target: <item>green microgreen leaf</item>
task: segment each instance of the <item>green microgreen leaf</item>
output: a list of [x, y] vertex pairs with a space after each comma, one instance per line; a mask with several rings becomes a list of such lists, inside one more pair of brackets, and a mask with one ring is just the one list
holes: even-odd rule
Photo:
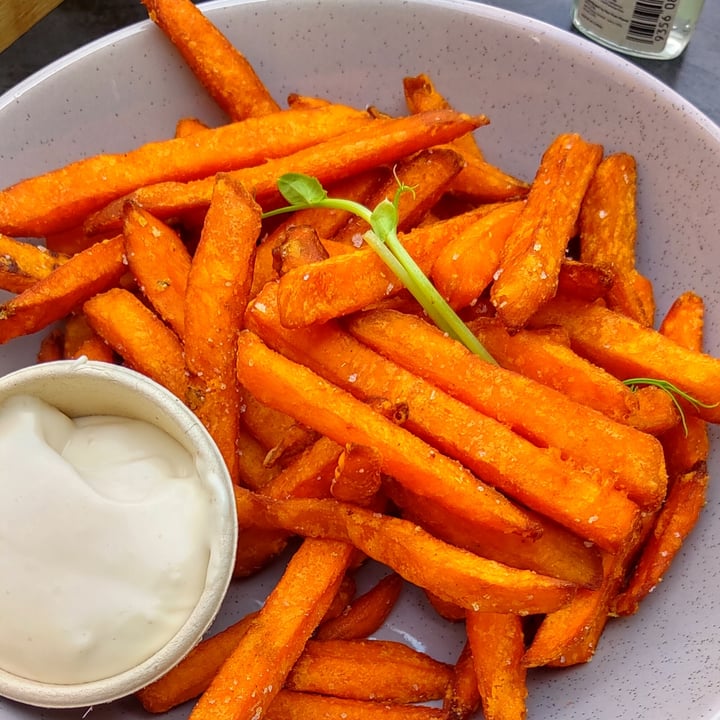
[[264, 213], [263, 218], [312, 207], [334, 208], [351, 212], [367, 222], [372, 228], [362, 236], [368, 244], [379, 256], [418, 301], [435, 324], [450, 336], [464, 344], [468, 349], [490, 363], [497, 364], [495, 360], [440, 294], [407, 251], [397, 236], [399, 214], [398, 209], [400, 197], [403, 192], [414, 192], [413, 188], [404, 184], [396, 177], [399, 186], [392, 201], [382, 200], [373, 211], [358, 202], [329, 197], [319, 181], [315, 178], [298, 173], [287, 173], [278, 180], [278, 189], [291, 205]]
[[322, 201], [327, 198], [327, 193], [318, 180], [313, 177], [298, 173], [287, 173], [280, 177], [278, 181], [278, 188], [283, 196], [291, 205], [308, 204], [314, 204]]
[[415, 187], [407, 185], [399, 178], [397, 174], [396, 167], [393, 167], [393, 175], [396, 181], [398, 186], [394, 195], [393, 203], [397, 209], [399, 206], [400, 199], [403, 193], [408, 192], [412, 194], [414, 199], [415, 195]]
[[710, 408], [717, 407], [718, 403], [708, 404], [699, 400], [670, 382], [662, 379], [637, 377], [624, 380], [624, 384], [635, 390], [641, 386], [654, 386], [659, 388], [670, 395], [673, 402], [679, 413], [685, 435], [687, 435], [688, 431], [685, 413], [679, 399], [684, 400], [695, 408]]

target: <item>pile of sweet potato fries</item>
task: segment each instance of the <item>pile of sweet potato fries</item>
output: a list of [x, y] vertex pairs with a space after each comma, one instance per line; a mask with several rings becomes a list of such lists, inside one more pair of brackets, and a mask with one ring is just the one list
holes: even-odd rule
[[[0, 190], [0, 288], [15, 294], [0, 307], [0, 343], [45, 329], [37, 361], [80, 357], [125, 364], [164, 385], [191, 407], [216, 440], [234, 480], [240, 530], [235, 583], [298, 546], [262, 608], [201, 643], [175, 669], [137, 694], [144, 708], [156, 714], [194, 699], [193, 720], [274, 718], [451, 719], [517, 720], [526, 717], [526, 672], [540, 666], [567, 666], [590, 661], [609, 617], [633, 613], [666, 572], [706, 501], [708, 424], [720, 421], [720, 361], [702, 352], [704, 302], [693, 291], [682, 294], [656, 328], [652, 284], [636, 270], [636, 166], [628, 153], [605, 154], [601, 145], [572, 133], [559, 134], [547, 148], [531, 183], [511, 176], [486, 160], [477, 142], [488, 119], [454, 110], [426, 74], [406, 78], [403, 89], [409, 113], [401, 118], [294, 93], [281, 108], [246, 59], [189, 0], [143, 0], [152, 19], [172, 41], [230, 121], [213, 129], [192, 118], [180, 118], [173, 138], [143, 145], [125, 154], [92, 156]], [[430, 323], [417, 302], [364, 240], [366, 222], [345, 211], [310, 207], [267, 219], [263, 214], [284, 205], [277, 180], [288, 171], [316, 177], [333, 196], [373, 206], [397, 193], [398, 181], [415, 189], [397, 200], [399, 239], [434, 285], [498, 363], [487, 362]], [[437, 614], [466, 628], [467, 644], [452, 666], [397, 642], [372, 639], [408, 581], [422, 589]], [[358, 596], [353, 575], [368, 558], [388, 566], [387, 576]]]

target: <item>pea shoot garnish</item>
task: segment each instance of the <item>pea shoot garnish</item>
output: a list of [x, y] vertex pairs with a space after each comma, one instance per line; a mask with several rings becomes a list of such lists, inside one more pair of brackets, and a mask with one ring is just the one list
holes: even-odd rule
[[398, 210], [399, 198], [403, 192], [413, 192], [413, 188], [398, 181], [398, 188], [392, 201], [384, 199], [373, 210], [355, 201], [329, 197], [322, 185], [316, 178], [298, 173], [287, 173], [278, 179], [278, 188], [290, 205], [264, 213], [265, 217], [309, 208], [320, 207], [348, 211], [366, 221], [372, 228], [363, 235], [364, 239], [421, 305], [429, 317], [441, 330], [460, 342], [468, 349], [489, 363], [498, 364], [445, 300], [409, 254], [398, 238], [397, 229], [399, 217]]

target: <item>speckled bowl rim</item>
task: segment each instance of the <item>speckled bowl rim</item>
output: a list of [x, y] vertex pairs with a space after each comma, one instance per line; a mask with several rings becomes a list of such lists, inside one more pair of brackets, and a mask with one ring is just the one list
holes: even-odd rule
[[104, 703], [132, 694], [167, 672], [197, 644], [216, 617], [232, 577], [238, 533], [232, 482], [219, 450], [201, 423], [182, 402], [162, 386], [137, 372], [124, 367], [80, 358], [76, 360], [64, 360], [35, 365], [12, 372], [0, 378], [0, 402], [19, 394], [30, 394], [46, 401], [71, 416], [111, 414], [148, 421], [168, 433], [194, 456], [203, 484], [209, 492], [213, 533], [210, 544], [210, 554], [205, 586], [195, 608], [174, 636], [160, 649], [140, 664], [114, 676], [89, 682], [67, 685], [44, 683], [23, 678], [0, 668], [0, 695], [35, 706], [51, 708], [72, 708]]
[[[720, 173], [716, 161], [720, 140], [720, 128], [684, 98], [639, 67], [580, 36], [518, 13], [468, 0], [334, 0], [332, 8], [318, 0], [214, 0], [201, 6], [246, 51], [256, 49], [262, 76], [279, 98], [300, 79], [304, 90], [351, 102], [373, 100], [374, 89], [390, 86], [396, 98], [397, 65], [414, 72], [439, 70], [438, 85], [444, 91], [454, 69], [434, 60], [444, 53], [415, 52], [412, 42], [421, 47], [439, 14], [457, 15], [445, 24], [466, 43], [471, 32], [479, 36], [489, 27], [497, 50], [505, 40], [515, 51], [502, 57], [528, 72], [532, 83], [555, 83], [554, 102], [562, 85], [556, 113], [547, 105], [541, 134], [526, 101], [539, 99], [535, 86], [523, 97], [519, 153], [502, 144], [502, 139], [516, 134], [517, 126], [502, 130], [504, 109], [515, 110], [514, 101], [493, 103], [492, 78], [483, 64], [482, 43], [462, 46], [462, 61], [468, 70], [470, 87], [484, 95], [455, 94], [449, 98], [462, 110], [487, 112], [501, 139], [483, 132], [482, 143], [488, 157], [509, 172], [525, 177], [537, 167], [538, 137], [549, 138], [551, 131], [584, 130], [572, 123], [575, 108], [567, 102], [565, 80], [550, 71], [574, 67], [601, 85], [599, 92], [584, 92], [592, 106], [633, 120], [633, 109], [619, 106], [620, 95], [632, 91], [635, 103], [667, 115], [678, 135], [667, 140], [675, 150], [690, 149], [694, 163], [661, 163], [652, 157], [654, 175], [676, 168], [675, 184], [692, 183], [688, 197], [695, 216], [678, 207], [666, 208], [670, 194], [649, 201], [650, 215], [662, 219], [661, 233], [681, 239], [648, 255], [641, 246], [641, 269], [655, 279], [656, 269], [664, 305], [694, 272], [715, 294], [706, 326], [710, 351], [720, 354], [720, 318], [717, 285], [720, 263], [717, 245], [708, 240], [702, 256], [692, 240], [699, 229], [718, 229], [707, 220], [720, 206]], [[718, 570], [713, 552], [720, 530], [720, 484], [710, 483], [708, 506], [682, 551], [682, 557], [637, 617], [612, 620], [590, 666], [529, 674], [529, 717], [580, 720], [629, 720], [636, 717], [680, 720], [720, 718], [717, 633], [720, 626], [720, 595], [717, 591]], [[173, 92], [142, 112], [165, 106], [173, 113], [156, 112], [146, 126], [165, 138], [188, 107], [198, 108], [206, 122], [220, 117], [185, 76], [178, 82], [179, 60], [158, 29], [146, 20], [97, 40], [39, 72], [0, 98], [0, 128], [7, 109], [10, 128], [26, 126], [25, 94], [35, 115], [46, 114], [44, 93], [53, 74], [75, 78], [73, 63], [80, 62], [85, 76], [108, 78], [101, 66], [118, 44], [118, 55], [127, 60], [126, 39], [135, 51], [148, 51], [162, 71], [147, 73], [155, 91], [161, 90], [159, 80]], [[282, 49], [288, 33], [266, 33], [278, 26], [292, 28], [299, 7], [323, 14], [308, 30], [303, 22], [301, 43], [318, 42], [318, 55], [326, 56], [319, 40], [345, 53], [345, 37], [332, 37], [333, 19], [316, 24], [327, 16], [353, 15], [348, 50], [354, 51], [365, 20], [374, 28], [372, 70], [383, 70], [356, 93], [346, 55], [326, 75], [303, 63], [305, 56], [278, 67], [273, 61], [273, 48]], [[452, 663], [464, 639], [462, 632], [426, 611], [422, 594], [409, 587], [397, 605], [394, 619], [379, 632], [380, 637], [402, 641]], [[275, 565], [230, 594], [217, 624], [257, 609], [279, 577]], [[613, 133], [606, 117], [593, 117], [586, 130], [610, 130], [609, 150], [635, 150], [625, 128]], [[14, 354], [0, 355], [0, 372], [30, 361], [38, 340], [31, 339]], [[6, 151], [17, 152], [23, 170], [40, 171], [37, 156], [13, 142]], [[38, 141], [53, 148], [52, 162], [67, 162], [58, 147], [62, 140], [55, 127]], [[145, 714], [133, 705], [117, 704], [101, 717], [141, 718]], [[397, 38], [405, 57], [380, 46], [393, 23], [401, 29]], [[712, 427], [711, 474], [719, 474], [718, 427]], [[707, 181], [709, 176], [711, 208], [697, 202]], [[655, 184], [641, 181], [642, 205]], [[23, 718], [22, 707], [3, 714], [0, 702], [0, 717]], [[114, 150], [112, 133], [104, 133], [102, 145]], [[92, 104], [93, 94], [83, 89], [79, 99]], [[89, 112], [70, 114], [70, 122], [86, 119]], [[186, 708], [179, 708], [167, 717], [186, 718]], [[398, 14], [411, 29], [404, 38]], [[631, 129], [653, 136], [652, 126]], [[71, 150], [86, 149], [84, 135]], [[417, 54], [429, 60], [423, 67], [416, 64]], [[514, 67], [510, 84], [515, 89], [518, 67]], [[526, 52], [540, 67], [524, 62]], [[610, 87], [612, 106], [604, 98]], [[392, 112], [398, 106], [377, 106]], [[548, 50], [542, 57], [535, 47]], [[591, 132], [590, 139], [604, 141]]]
[[[387, 6], [397, 5], [438, 7], [486, 18], [495, 23], [506, 24], [511, 28], [525, 27], [528, 32], [536, 32], [587, 58], [592, 62], [632, 79], [638, 80], [700, 124], [720, 142], [720, 126], [671, 87], [629, 60], [600, 46], [573, 32], [570, 27], [563, 29], [516, 11], [505, 9], [476, 0], [380, 0]], [[67, 54], [37, 71], [0, 96], [0, 110], [7, 104], [13, 103], [25, 92], [35, 86], [45, 82], [54, 74], [65, 69], [77, 60], [81, 60], [96, 51], [140, 33], [146, 32], [154, 24], [149, 20], [141, 20], [88, 43]], [[197, 3], [204, 13], [247, 5], [272, 4], [276, 0], [208, 0]], [[365, 0], [343, 0], [345, 5], [363, 5]], [[299, 0], [315, 7], [318, 0]]]

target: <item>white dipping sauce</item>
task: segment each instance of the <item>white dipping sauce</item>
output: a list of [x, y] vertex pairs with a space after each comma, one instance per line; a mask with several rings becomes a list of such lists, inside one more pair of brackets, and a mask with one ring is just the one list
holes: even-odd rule
[[210, 555], [210, 498], [200, 482], [193, 457], [167, 433], [143, 421], [107, 416], [94, 416], [72, 419], [39, 399], [17, 395], [0, 404], [0, 658], [0, 668], [32, 680], [63, 684], [88, 682], [117, 674], [147, 659], [171, 639], [189, 617], [204, 588]]

